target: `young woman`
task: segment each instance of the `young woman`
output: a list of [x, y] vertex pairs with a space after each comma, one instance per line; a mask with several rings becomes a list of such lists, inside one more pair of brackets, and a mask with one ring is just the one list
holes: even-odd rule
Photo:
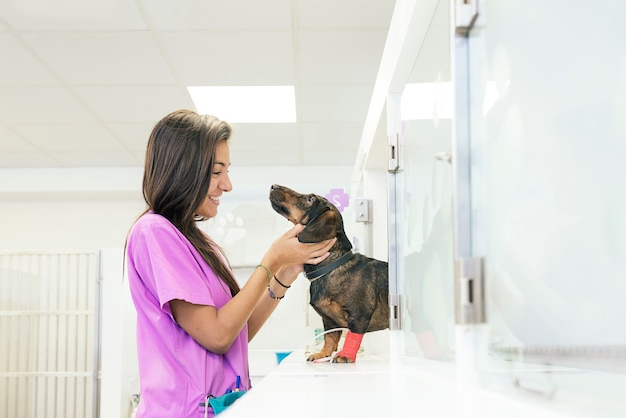
[[296, 239], [303, 226], [297, 225], [276, 239], [269, 248], [244, 286], [240, 288], [219, 246], [197, 226], [197, 221], [216, 217], [222, 195], [232, 189], [228, 171], [230, 165], [229, 140], [231, 129], [229, 124], [214, 117], [180, 109], [168, 115], [155, 125], [147, 145], [143, 183], [143, 194], [148, 208], [134, 224], [127, 238], [126, 251], [130, 289], [137, 314], [137, 341], [141, 398], [136, 418], [159, 417], [197, 417], [214, 411], [203, 408], [208, 396], [218, 397], [232, 390], [246, 390], [250, 388], [248, 364], [248, 343], [259, 330], [303, 268], [303, 263], [318, 263], [326, 258], [335, 239], [316, 244], [303, 244]]

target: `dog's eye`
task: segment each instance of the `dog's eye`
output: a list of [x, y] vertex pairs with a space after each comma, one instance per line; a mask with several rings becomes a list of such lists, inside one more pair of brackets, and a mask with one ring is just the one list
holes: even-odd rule
[[307, 202], [309, 203], [313, 203], [314, 201], [314, 196], [312, 195], [308, 195], [307, 198]]

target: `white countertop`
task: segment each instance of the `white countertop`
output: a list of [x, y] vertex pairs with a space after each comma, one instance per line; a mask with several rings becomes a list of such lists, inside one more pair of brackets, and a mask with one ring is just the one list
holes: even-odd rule
[[[503, 374], [503, 381], [508, 382], [509, 392], [484, 390], [456, 383], [454, 364], [421, 359], [410, 365], [398, 360], [392, 364], [387, 357], [375, 355], [360, 355], [354, 364], [313, 363], [305, 361], [305, 351], [295, 351], [226, 411], [220, 414], [220, 418], [249, 417], [349, 418], [356, 417], [451, 417], [510, 418], [521, 417], [544, 418], [578, 417], [601, 418], [626, 417], [626, 376], [565, 369], [555, 369], [548, 373], [545, 369], [528, 370], [527, 379], [522, 372], [519, 387], [508, 374]], [[592, 385], [599, 393], [581, 390], [589, 387], [590, 380], [597, 379], [598, 385]]]

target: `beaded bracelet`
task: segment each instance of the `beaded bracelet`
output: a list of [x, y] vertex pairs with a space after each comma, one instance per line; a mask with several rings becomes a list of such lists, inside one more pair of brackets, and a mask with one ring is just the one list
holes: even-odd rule
[[284, 285], [284, 284], [280, 282], [276, 275], [273, 276], [273, 277], [276, 282], [281, 286], [286, 289], [289, 289], [291, 286]]
[[269, 284], [268, 283], [267, 289], [270, 297], [275, 300], [280, 300], [284, 298], [284, 295], [279, 297], [280, 296], [276, 296], [274, 292], [272, 290]]
[[268, 275], [268, 285], [269, 287], [269, 283], [274, 275], [273, 274], [269, 268], [262, 264], [258, 264], [256, 267], [256, 268], [260, 267], [264, 269], [267, 273]]

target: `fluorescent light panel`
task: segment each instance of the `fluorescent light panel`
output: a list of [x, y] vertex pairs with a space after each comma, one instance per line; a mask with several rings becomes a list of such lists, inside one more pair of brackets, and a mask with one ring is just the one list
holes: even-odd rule
[[187, 88], [199, 114], [210, 114], [231, 123], [296, 123], [295, 96], [295, 86], [188, 86]]

